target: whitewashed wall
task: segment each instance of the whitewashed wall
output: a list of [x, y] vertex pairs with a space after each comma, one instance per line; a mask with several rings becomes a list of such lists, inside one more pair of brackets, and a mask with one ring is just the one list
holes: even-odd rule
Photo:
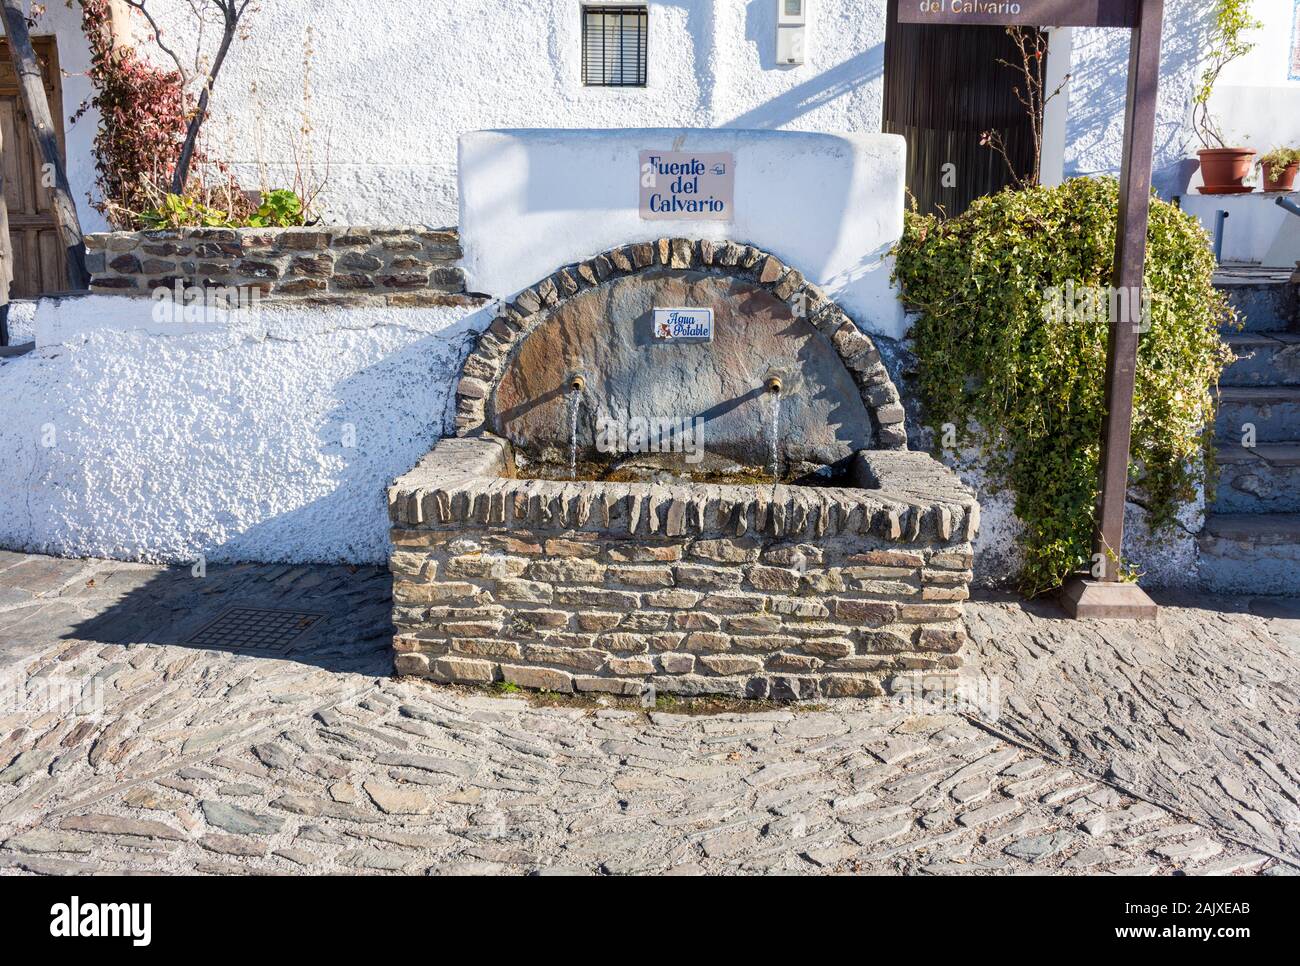
[[446, 308], [361, 309], [279, 308], [194, 327], [153, 323], [149, 300], [95, 296], [42, 304], [37, 320], [37, 351], [0, 362], [0, 395], [5, 407], [0, 433], [0, 546], [64, 555], [156, 560], [383, 561], [387, 549], [386, 485], [416, 462], [445, 431], [452, 378], [485, 316], [481, 310]]
[[[249, 38], [233, 47], [214, 98], [212, 138], [248, 185], [288, 183], [293, 177], [293, 156], [309, 143], [320, 168], [330, 158], [326, 199], [330, 220], [360, 223], [401, 222], [456, 224], [456, 140], [468, 130], [523, 127], [715, 127], [870, 132], [880, 131], [885, 0], [811, 3], [807, 63], [793, 68], [775, 64], [775, 0], [693, 0], [650, 4], [647, 89], [592, 88], [580, 84], [581, 25], [579, 0], [315, 0], [264, 3], [248, 23]], [[186, 0], [152, 0], [167, 15], [168, 31], [176, 45], [187, 35]], [[300, 137], [306, 75], [311, 135]]]
[[[456, 224], [456, 139], [466, 131], [507, 127], [718, 127], [874, 133], [881, 128], [885, 0], [810, 0], [806, 64], [794, 67], [775, 64], [775, 0], [683, 0], [651, 3], [647, 89], [599, 89], [580, 84], [580, 0], [316, 0], [264, 3], [247, 21], [247, 37], [234, 45], [216, 92], [208, 135], [214, 155], [231, 160], [246, 186], [268, 187], [292, 184], [297, 167], [308, 162], [325, 182], [324, 207], [331, 222]], [[1110, 29], [1075, 29], [1064, 150], [1066, 175], [1116, 172], [1120, 162], [1128, 32]], [[1215, 103], [1237, 136], [1261, 150], [1300, 139], [1300, 82], [1286, 77], [1285, 63], [1292, 26], [1292, 0], [1254, 0], [1254, 14], [1265, 21], [1257, 50], [1226, 73]], [[1209, 24], [1210, 1], [1166, 5], [1156, 156], [1156, 185], [1166, 195], [1182, 191], [1192, 174], [1195, 140], [1188, 125], [1193, 90]], [[88, 97], [86, 48], [75, 0], [46, 4], [32, 33], [56, 35], [64, 71], [65, 115]], [[68, 129], [69, 177], [79, 201], [93, 192], [92, 140], [97, 119], [92, 113]], [[151, 0], [175, 50], [212, 50], [214, 29], [196, 37], [188, 0]], [[92, 212], [82, 214], [90, 230], [102, 230], [102, 218]], [[140, 16], [129, 15], [137, 37], [145, 36]]]

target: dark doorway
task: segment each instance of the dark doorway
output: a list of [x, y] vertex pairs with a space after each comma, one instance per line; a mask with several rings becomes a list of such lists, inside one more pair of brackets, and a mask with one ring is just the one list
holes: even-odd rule
[[1000, 131], [1010, 158], [1020, 177], [1029, 174], [1033, 163], [1032, 130], [1027, 113], [1013, 92], [1017, 74], [999, 62], [1020, 63], [1020, 51], [1004, 27], [898, 23], [898, 0], [889, 0], [884, 66], [883, 131], [904, 136], [908, 150], [906, 184], [922, 213], [960, 214], [975, 198], [1001, 190], [1013, 179], [1000, 154], [980, 143], [983, 131]]

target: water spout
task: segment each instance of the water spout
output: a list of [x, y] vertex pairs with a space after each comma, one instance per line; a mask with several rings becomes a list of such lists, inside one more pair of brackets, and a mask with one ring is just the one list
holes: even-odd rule
[[775, 373], [770, 373], [764, 380], [765, 394], [770, 401], [770, 417], [769, 434], [771, 470], [774, 484], [780, 482], [780, 457], [779, 453], [780, 431], [780, 414], [782, 394], [784, 389], [784, 383], [782, 377]]
[[778, 483], [780, 479], [780, 467], [779, 444], [781, 397], [779, 391], [770, 391], [770, 444], [771, 470], [774, 483]]
[[581, 375], [572, 378], [567, 398], [569, 429], [569, 475], [571, 480], [576, 479], [578, 418], [580, 409], [583, 390], [585, 386], [585, 380]]

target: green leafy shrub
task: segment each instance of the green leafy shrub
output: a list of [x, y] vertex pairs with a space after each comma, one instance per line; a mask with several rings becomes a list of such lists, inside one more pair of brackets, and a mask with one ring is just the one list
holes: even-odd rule
[[158, 207], [142, 212], [138, 216], [139, 223], [146, 229], [178, 228], [183, 227], [235, 227], [227, 211], [207, 206], [193, 197], [166, 193]]
[[304, 209], [303, 202], [295, 192], [289, 189], [276, 189], [263, 194], [256, 212], [248, 218], [246, 224], [250, 227], [297, 227], [304, 224]]
[[1276, 181], [1280, 179], [1290, 165], [1300, 163], [1300, 148], [1280, 147], [1272, 150], [1258, 158], [1257, 162], [1265, 171], [1268, 178]]
[[296, 227], [304, 225], [304, 206], [297, 194], [290, 189], [277, 189], [263, 194], [256, 210], [242, 217], [232, 216], [228, 211], [210, 206], [189, 195], [166, 194], [158, 207], [139, 213], [135, 218], [144, 229], [195, 227], [257, 228], [278, 227]]
[[[918, 364], [918, 390], [927, 426], [955, 425], [957, 444], [977, 444], [984, 450], [993, 486], [1012, 490], [1015, 513], [1023, 524], [1021, 589], [1032, 594], [1052, 589], [1071, 573], [1091, 566], [1091, 537], [1097, 497], [1109, 302], [1096, 311], [1057, 311], [1060, 292], [1109, 292], [1119, 191], [1115, 180], [1080, 178], [1056, 187], [1004, 192], [977, 200], [965, 213], [949, 220], [909, 213], [894, 272], [906, 302], [921, 313], [912, 330]], [[1233, 315], [1224, 297], [1211, 286], [1214, 263], [1207, 236], [1194, 218], [1165, 203], [1153, 200], [1145, 278], [1150, 317], [1139, 339], [1130, 474], [1156, 530], [1173, 525], [1179, 506], [1193, 499], [1212, 462], [1213, 389], [1231, 354], [1217, 332]]]

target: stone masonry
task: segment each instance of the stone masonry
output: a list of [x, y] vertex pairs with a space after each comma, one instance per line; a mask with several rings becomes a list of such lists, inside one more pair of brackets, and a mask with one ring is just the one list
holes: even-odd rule
[[285, 229], [245, 229], [191, 228], [93, 234], [86, 237], [88, 268], [92, 275], [91, 290], [97, 293], [148, 296], [154, 289], [174, 287], [178, 283], [188, 287], [252, 287], [263, 295], [278, 298], [378, 295], [393, 293], [432, 296], [453, 295], [465, 292], [464, 274], [457, 264], [462, 254], [456, 230], [415, 227], [320, 227]]
[[502, 433], [492, 397], [511, 357], [558, 305], [611, 279], [661, 270], [692, 271], [730, 276], [762, 287], [825, 337], [842, 360], [873, 420], [876, 449], [906, 449], [905, 408], [872, 339], [821, 289], [773, 255], [742, 242], [663, 238], [654, 241], [626, 245], [560, 269], [504, 304], [464, 364], [462, 377], [457, 387], [455, 424], [458, 436], [472, 435], [485, 427]]
[[856, 459], [856, 487], [622, 484], [513, 479], [509, 444], [493, 435], [445, 440], [388, 491], [392, 525], [396, 670], [400, 674], [465, 683], [509, 682], [528, 688], [638, 695], [651, 686], [659, 692], [781, 698], [928, 692], [952, 688], [966, 637], [962, 622], [980, 510], [970, 491], [929, 455], [905, 451], [862, 451]]

